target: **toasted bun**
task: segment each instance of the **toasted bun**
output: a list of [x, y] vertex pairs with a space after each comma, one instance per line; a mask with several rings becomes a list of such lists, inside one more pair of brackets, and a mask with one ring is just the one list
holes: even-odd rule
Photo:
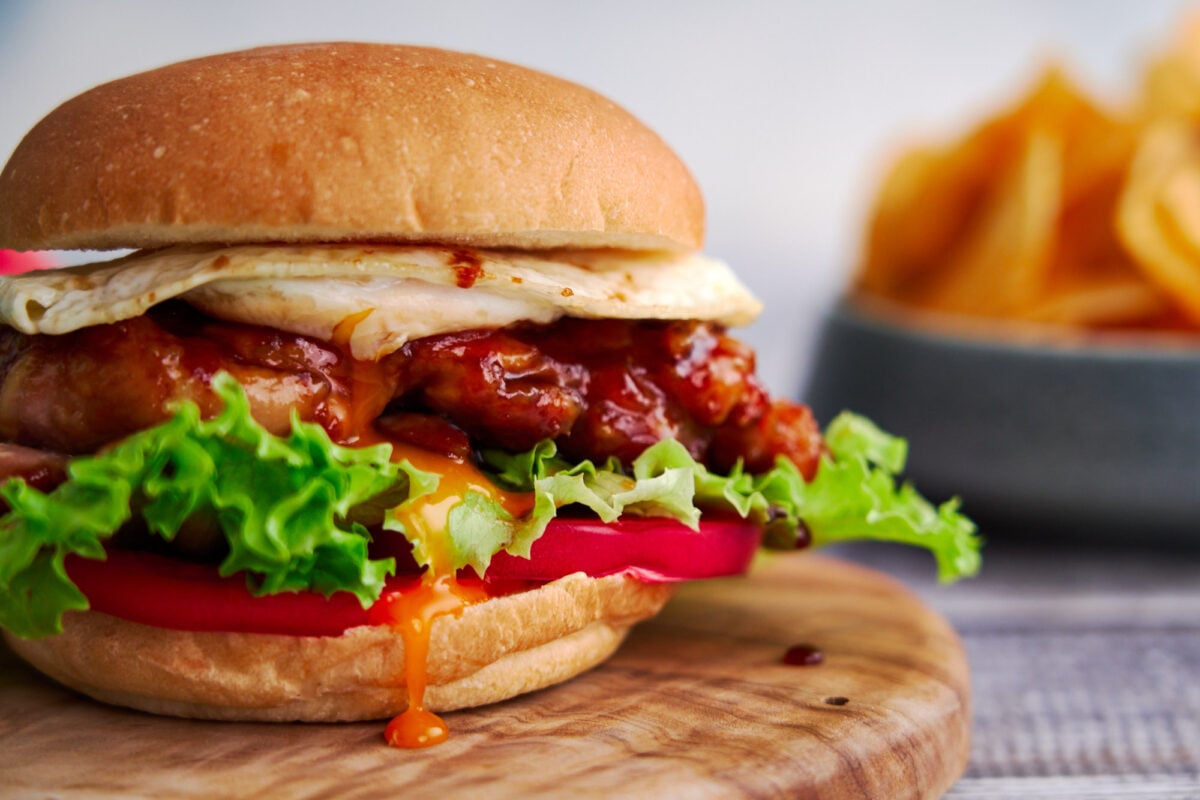
[[[62, 634], [33, 642], [4, 634], [14, 651], [50, 678], [99, 700], [162, 714], [209, 719], [275, 721], [350, 721], [388, 717], [406, 708], [402, 640], [388, 627], [362, 626], [337, 637], [302, 637], [262, 634], [187, 632], [150, 627], [96, 612], [68, 613]], [[426, 706], [436, 712], [492, 703], [562, 682], [600, 663], [615, 651], [633, 623], [656, 614], [672, 593], [670, 585], [651, 585], [621, 576], [592, 579], [577, 573], [536, 589], [468, 607], [460, 617], [436, 617], [431, 630]]]
[[0, 247], [16, 249], [85, 249], [146, 248], [179, 243], [310, 242], [439, 242], [485, 247], [550, 248], [700, 249], [703, 237], [703, 202], [689, 171], [662, 140], [622, 108], [579, 85], [493, 59], [427, 48], [357, 43], [325, 43], [261, 48], [182, 62], [99, 86], [65, 103], [40, 122], [21, 142], [0, 176]]

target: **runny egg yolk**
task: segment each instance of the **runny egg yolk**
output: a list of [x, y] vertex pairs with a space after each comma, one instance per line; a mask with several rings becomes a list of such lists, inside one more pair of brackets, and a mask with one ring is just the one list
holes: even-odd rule
[[447, 738], [448, 730], [444, 721], [424, 707], [430, 633], [433, 620], [442, 615], [460, 615], [467, 606], [488, 599], [483, 587], [459, 583], [445, 532], [450, 512], [472, 492], [484, 494], [497, 502], [514, 516], [522, 516], [532, 508], [532, 494], [502, 492], [472, 466], [448, 457], [400, 444], [394, 446], [392, 458], [397, 461], [406, 460], [416, 468], [441, 475], [434, 492], [408, 500], [393, 512], [418, 550], [426, 555], [428, 566], [419, 583], [408, 589], [387, 594], [372, 608], [372, 623], [390, 625], [402, 638], [404, 645], [404, 674], [408, 703], [406, 710], [390, 722], [385, 731], [386, 740], [394, 746], [408, 748], [424, 747], [440, 743]]
[[[407, 695], [407, 709], [389, 723], [384, 736], [395, 747], [414, 748], [436, 745], [448, 737], [448, 729], [444, 721], [424, 707], [430, 634], [433, 620], [442, 615], [460, 615], [467, 606], [488, 599], [482, 586], [459, 583], [447, 533], [450, 512], [473, 491], [499, 503], [511, 516], [520, 517], [532, 510], [533, 494], [503, 492], [472, 465], [458, 459], [389, 440], [377, 433], [364, 409], [387, 404], [379, 395], [381, 385], [374, 363], [355, 361], [350, 394], [350, 428], [344, 436], [353, 445], [364, 446], [385, 442], [392, 444], [391, 459], [439, 476], [435, 490], [408, 500], [392, 511], [427, 567], [418, 584], [404, 590], [387, 593], [371, 608], [371, 624], [388, 625], [401, 636], [404, 646], [404, 679]], [[333, 342], [345, 347], [358, 324], [373, 312], [369, 310], [346, 317], [334, 330]]]

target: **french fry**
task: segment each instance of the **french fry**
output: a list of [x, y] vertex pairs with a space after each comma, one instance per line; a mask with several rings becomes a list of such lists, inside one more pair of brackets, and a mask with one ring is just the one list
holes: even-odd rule
[[867, 257], [860, 270], [859, 283], [869, 290], [883, 294], [902, 293], [913, 283], [920, 283], [924, 275], [938, 271], [945, 254], [953, 249], [968, 224], [972, 208], [979, 204], [990, 178], [989, 147], [971, 146], [958, 151], [924, 148], [910, 151], [897, 162], [885, 180], [879, 195], [868, 233]]
[[1008, 166], [962, 244], [951, 256], [939, 280], [922, 297], [922, 303], [936, 310], [990, 316], [1018, 315], [1036, 300], [1051, 258], [1061, 195], [1062, 169], [1062, 142], [1051, 134], [1038, 132], [1029, 136], [1017, 160]]
[[1182, 309], [1191, 321], [1200, 324], [1200, 148], [1196, 141], [1196, 132], [1190, 125], [1178, 122], [1163, 122], [1155, 125], [1145, 134], [1134, 157], [1118, 206], [1117, 227], [1122, 241], [1149, 279], [1164, 290]]
[[1148, 119], [1177, 118], [1189, 119], [1194, 122], [1200, 120], [1200, 16], [1196, 16], [1185, 23], [1181, 28], [1174, 45], [1150, 64], [1143, 79], [1141, 95], [1137, 103], [1140, 112]]
[[1169, 305], [1161, 294], [1143, 280], [1136, 278], [1110, 278], [1101, 280], [1091, 279], [1075, 285], [1062, 286], [1048, 293], [1041, 303], [1030, 308], [1027, 319], [1036, 322], [1088, 327], [1149, 327], [1169, 312]]
[[[1181, 319], [1176, 309], [1192, 301], [1200, 314], [1200, 270], [1138, 263], [1148, 249], [1160, 250], [1162, 245], [1144, 244], [1151, 230], [1159, 240], [1162, 236], [1138, 205], [1150, 190], [1146, 184], [1130, 189], [1131, 162], [1145, 147], [1146, 115], [1138, 111], [1114, 112], [1097, 105], [1057, 67], [1049, 68], [1022, 101], [951, 146], [915, 149], [900, 159], [887, 178], [874, 209], [857, 286], [860, 290], [941, 312], [1090, 327], [1161, 327]], [[1197, 160], [1195, 192], [1176, 186], [1165, 205], [1195, 238], [1187, 258], [1200, 257], [1200, 164]], [[1164, 60], [1159, 82], [1165, 92], [1194, 92], [1200, 111], [1200, 57], [1189, 55], [1186, 60]], [[1136, 244], [1116, 224], [1122, 213], [1130, 218]], [[1197, 286], [1184, 285], [1184, 276], [1194, 276]], [[1196, 27], [1196, 51], [1200, 54], [1200, 26]], [[1171, 108], [1183, 108], [1183, 100], [1174, 99]]]

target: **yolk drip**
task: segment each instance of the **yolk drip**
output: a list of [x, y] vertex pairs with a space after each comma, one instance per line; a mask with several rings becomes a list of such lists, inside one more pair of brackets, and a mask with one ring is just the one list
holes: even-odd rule
[[[338, 437], [343, 443], [364, 446], [382, 440], [372, 435], [374, 418], [391, 400], [390, 384], [383, 377], [381, 363], [351, 358], [347, 395], [344, 399], [347, 409], [343, 430]], [[331, 341], [347, 353], [351, 353], [350, 342], [354, 331], [361, 322], [372, 314], [375, 309], [367, 309], [346, 317], [335, 326]]]
[[448, 729], [444, 721], [424, 707], [424, 696], [427, 680], [427, 662], [431, 625], [434, 618], [447, 614], [459, 615], [467, 605], [487, 599], [483, 588], [460, 584], [452, 574], [435, 575], [431, 569], [414, 588], [385, 595], [371, 610], [372, 623], [390, 625], [402, 638], [404, 645], [404, 669], [408, 704], [406, 710], [391, 721], [385, 729], [385, 739], [393, 746], [407, 748], [424, 747], [440, 743], [448, 737]]
[[413, 467], [441, 475], [436, 491], [407, 501], [394, 512], [418, 550], [426, 555], [429, 567], [416, 587], [384, 597], [372, 611], [373, 619], [379, 609], [380, 624], [389, 624], [403, 638], [405, 657], [404, 671], [408, 697], [408, 708], [388, 724], [385, 733], [386, 741], [397, 747], [424, 747], [444, 741], [448, 734], [446, 723], [424, 707], [429, 641], [433, 618], [444, 615], [460, 615], [466, 606], [488, 599], [482, 587], [463, 584], [457, 579], [453, 559], [445, 533], [450, 513], [471, 491], [486, 494], [515, 516], [521, 516], [532, 507], [532, 495], [502, 492], [472, 466], [454, 459], [397, 443], [392, 456], [394, 460], [407, 460]]
[[[434, 618], [445, 615], [459, 616], [468, 605], [488, 599], [483, 586], [461, 583], [457, 578], [454, 558], [446, 534], [450, 512], [473, 492], [489, 497], [516, 518], [528, 513], [534, 504], [532, 493], [511, 493], [500, 490], [474, 466], [459, 459], [426, 451], [404, 443], [393, 442], [392, 461], [408, 461], [414, 468], [440, 476], [435, 491], [409, 500], [394, 510], [395, 517], [403, 526], [417, 554], [429, 564], [418, 585], [385, 595], [371, 608], [371, 624], [388, 625], [401, 636], [404, 646], [404, 680], [408, 698], [407, 709], [389, 723], [384, 738], [395, 747], [414, 748], [434, 745], [446, 740], [449, 731], [444, 721], [424, 707], [430, 633]], [[377, 364], [355, 361], [349, 396], [350, 423], [343, 439], [360, 447], [390, 441], [375, 429], [369, 417], [383, 408], [389, 399], [380, 395], [384, 382], [377, 377]], [[333, 341], [347, 349], [354, 328], [371, 313], [370, 309], [345, 318], [335, 329]]]

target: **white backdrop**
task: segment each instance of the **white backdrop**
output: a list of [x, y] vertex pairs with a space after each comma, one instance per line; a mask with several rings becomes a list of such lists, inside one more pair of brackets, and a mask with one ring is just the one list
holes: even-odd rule
[[668, 140], [695, 172], [709, 203], [709, 251], [730, 261], [769, 307], [763, 317], [742, 335], [759, 350], [761, 372], [776, 393], [794, 393], [808, 364], [818, 319], [844, 284], [856, 257], [859, 227], [879, 171], [898, 142], [916, 135], [953, 133], [996, 103], [1021, 92], [1048, 58], [1060, 56], [1102, 96], [1120, 97], [1149, 50], [1165, 40], [1186, 9], [1178, 0], [920, 0], [912, 2], [661, 2], [618, 0], [586, 4], [547, 0], [431, 2], [239, 0], [184, 3], [149, 0], [0, 0], [0, 157], [6, 158], [26, 130], [57, 104], [96, 83], [187, 57], [262, 44], [310, 40], [351, 39], [425, 44], [479, 52], [549, 71], [592, 87], [629, 108]]

